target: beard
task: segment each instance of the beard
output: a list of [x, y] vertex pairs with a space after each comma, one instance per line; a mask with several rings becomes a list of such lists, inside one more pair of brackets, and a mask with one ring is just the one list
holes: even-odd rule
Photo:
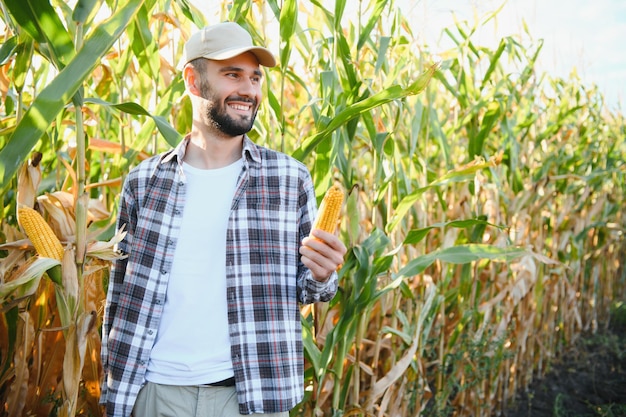
[[[205, 82], [201, 82], [200, 90], [201, 96], [209, 102], [205, 111], [205, 115], [209, 123], [215, 128], [226, 135], [233, 137], [242, 135], [248, 132], [252, 129], [258, 110], [257, 104], [256, 100], [239, 96], [229, 96], [223, 104], [209, 85]], [[226, 106], [229, 101], [234, 101], [250, 103], [254, 110], [251, 117], [240, 117], [234, 118], [228, 114]]]
[[[207, 115], [216, 129], [229, 136], [239, 136], [248, 132], [252, 129], [257, 113], [256, 109], [250, 118], [240, 118], [236, 119], [227, 114], [225, 106], [214, 101], [214, 105], [207, 108]], [[241, 98], [234, 98], [238, 101], [245, 101]]]

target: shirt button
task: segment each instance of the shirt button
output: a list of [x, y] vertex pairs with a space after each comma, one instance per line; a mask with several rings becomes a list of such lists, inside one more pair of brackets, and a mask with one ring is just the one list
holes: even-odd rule
[[161, 274], [165, 275], [166, 273], [167, 275], [167, 270], [163, 269], [161, 270]]
[[144, 366], [145, 365], [145, 361], [141, 360], [139, 361], [139, 365]]
[[179, 209], [175, 209], [174, 212], [175, 215], [179, 215], [180, 214], [180, 210]]
[[158, 305], [162, 304], [161, 303], [161, 300], [159, 299], [158, 299], [154, 302]]
[[173, 243], [174, 243], [172, 239], [168, 239], [167, 241], [167, 245], [173, 245]]
[[184, 182], [182, 181], [181, 181], [177, 184], [181, 187], [184, 186]]
[[150, 329], [146, 332], [150, 335], [154, 334], [153, 333], [153, 330], [151, 329]]

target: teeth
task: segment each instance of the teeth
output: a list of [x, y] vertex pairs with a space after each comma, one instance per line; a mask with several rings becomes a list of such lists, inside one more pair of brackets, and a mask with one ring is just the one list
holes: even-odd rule
[[239, 105], [235, 104], [231, 104], [231, 107], [237, 110], [244, 110], [244, 111], [249, 109], [250, 107], [251, 106]]

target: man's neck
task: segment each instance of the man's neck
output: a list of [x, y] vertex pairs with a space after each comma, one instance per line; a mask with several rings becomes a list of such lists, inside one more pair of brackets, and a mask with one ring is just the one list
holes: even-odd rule
[[204, 169], [215, 169], [224, 167], [233, 163], [241, 158], [243, 143], [243, 135], [235, 137], [231, 137], [201, 134], [201, 133], [192, 131], [189, 144], [187, 146], [184, 159], [185, 162], [197, 168]]

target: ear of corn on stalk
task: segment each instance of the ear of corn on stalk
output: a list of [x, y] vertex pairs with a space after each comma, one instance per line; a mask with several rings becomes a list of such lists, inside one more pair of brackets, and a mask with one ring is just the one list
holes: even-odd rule
[[[26, 206], [18, 207], [18, 220], [24, 231], [33, 245], [38, 255], [43, 257], [52, 258], [62, 262], [64, 253], [64, 249], [60, 241], [51, 228], [41, 215], [35, 210]], [[48, 274], [53, 281], [59, 284], [62, 284], [61, 269], [58, 265], [48, 270]]]
[[340, 218], [341, 210], [344, 198], [344, 191], [337, 185], [332, 185], [327, 191], [320, 204], [319, 211], [312, 229], [320, 229], [331, 233], [335, 233]]

